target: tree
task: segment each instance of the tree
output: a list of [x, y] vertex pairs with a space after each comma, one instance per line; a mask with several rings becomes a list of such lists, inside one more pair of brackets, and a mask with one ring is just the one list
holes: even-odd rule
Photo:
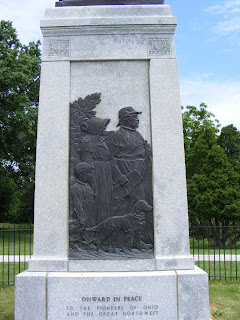
[[208, 126], [203, 130], [201, 130], [201, 132], [197, 138], [193, 146], [189, 149], [187, 154], [186, 155], [187, 178], [188, 179], [189, 179], [195, 174], [200, 172], [205, 162], [209, 152], [213, 146], [217, 144], [216, 131], [214, 127]]
[[228, 161], [237, 169], [240, 162], [240, 133], [237, 129], [237, 128], [233, 126], [233, 124], [226, 126], [221, 129], [221, 133], [217, 139], [217, 142], [225, 152], [228, 158]]
[[228, 161], [227, 157], [221, 147], [214, 145], [209, 152], [204, 165], [199, 174], [194, 175], [188, 185], [189, 211], [191, 217], [194, 217], [209, 224], [213, 223], [235, 221], [240, 220], [240, 175], [234, 170], [232, 165]]
[[215, 119], [215, 115], [207, 110], [208, 106], [204, 103], [201, 103], [199, 107], [191, 106], [186, 106], [186, 108], [182, 107], [183, 112], [182, 113], [183, 122], [184, 138], [185, 152], [187, 156], [189, 152], [192, 149], [200, 135], [204, 132], [206, 128], [212, 128], [216, 134], [217, 132], [218, 134], [220, 125], [219, 120]]
[[240, 190], [239, 186], [240, 178], [240, 163], [239, 159], [240, 141], [240, 134], [233, 125], [222, 128], [220, 136], [219, 133], [219, 121], [213, 118], [215, 116], [206, 110], [208, 106], [201, 104], [199, 108], [188, 106], [185, 112], [183, 108], [183, 117], [186, 164], [189, 213], [190, 219], [196, 222], [201, 222], [207, 224], [225, 223], [226, 224], [232, 223], [240, 220]]
[[[190, 219], [208, 225], [218, 226], [220, 232], [218, 237], [215, 236], [214, 231], [210, 236], [212, 243], [219, 246], [233, 245], [231, 224], [240, 221], [240, 176], [238, 172], [234, 170], [233, 166], [229, 162], [224, 151], [220, 146], [214, 145], [209, 152], [205, 163], [199, 174], [195, 174], [189, 182], [188, 187], [189, 213]], [[240, 233], [236, 237], [236, 242], [240, 237]], [[222, 226], [226, 226], [224, 230], [221, 231]]]
[[[36, 136], [37, 116], [40, 70], [40, 42], [32, 42], [27, 45], [22, 45], [18, 39], [16, 31], [12, 26], [12, 23], [8, 21], [1, 21], [0, 24], [0, 162], [1, 168], [0, 172], [1, 188], [4, 191], [0, 193], [0, 203], [5, 205], [0, 205], [0, 218], [2, 221], [7, 219], [14, 221], [21, 219], [28, 220], [32, 217], [33, 208], [32, 206], [33, 200], [29, 200], [32, 198], [34, 185], [34, 170], [35, 158]], [[15, 199], [14, 203], [11, 200]]]

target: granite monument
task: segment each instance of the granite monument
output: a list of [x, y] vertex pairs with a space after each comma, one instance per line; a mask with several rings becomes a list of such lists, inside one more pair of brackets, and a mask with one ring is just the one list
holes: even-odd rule
[[29, 263], [29, 269], [16, 276], [15, 320], [113, 319], [193, 320], [209, 320], [208, 275], [195, 266], [194, 258], [190, 255], [183, 138], [177, 64], [174, 37], [176, 18], [172, 16], [171, 8], [160, 0], [65, 0], [56, 2], [56, 7], [47, 9], [41, 24], [43, 43], [37, 149], [34, 232], [34, 253]]

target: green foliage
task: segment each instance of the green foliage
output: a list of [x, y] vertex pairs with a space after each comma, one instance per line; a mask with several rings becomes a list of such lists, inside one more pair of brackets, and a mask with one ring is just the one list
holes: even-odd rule
[[228, 223], [233, 222], [240, 221], [240, 146], [240, 132], [232, 125], [222, 128], [219, 136], [219, 121], [214, 119], [212, 113], [207, 111], [207, 106], [202, 103], [199, 108], [188, 106], [187, 111], [183, 111], [184, 138], [185, 144], [188, 194], [189, 214], [191, 220], [208, 224]]
[[33, 211], [32, 200], [34, 185], [34, 171], [36, 138], [37, 114], [40, 71], [40, 56], [39, 41], [36, 43], [32, 42], [27, 46], [21, 44], [17, 37], [16, 30], [12, 27], [12, 23], [8, 21], [1, 21], [0, 24], [0, 165], [0, 180], [1, 184], [0, 201], [0, 221], [11, 221], [15, 222], [24, 221], [28, 221], [33, 219]]
[[189, 209], [191, 216], [195, 216], [202, 221], [210, 221], [214, 219], [216, 224], [218, 221], [222, 222], [231, 220], [235, 221], [240, 219], [240, 189], [239, 185], [240, 179], [240, 175], [234, 170], [232, 165], [228, 161], [227, 157], [221, 147], [214, 145], [209, 152], [207, 156], [204, 164], [199, 174], [195, 174], [189, 182], [188, 185]]
[[220, 136], [217, 138], [217, 142], [225, 152], [228, 158], [228, 161], [236, 168], [234, 169], [239, 169], [238, 164], [239, 166], [240, 152], [240, 133], [237, 129], [237, 128], [233, 126], [233, 124], [227, 126], [222, 128]]
[[208, 111], [206, 103], [201, 103], [199, 107], [191, 106], [186, 106], [186, 108], [182, 107], [183, 113], [182, 112], [183, 122], [184, 138], [185, 150], [186, 156], [191, 149], [192, 149], [200, 135], [204, 132], [206, 128], [212, 128], [215, 133], [219, 132], [219, 126], [220, 128], [219, 120], [215, 119], [214, 114]]
[[233, 166], [229, 163], [226, 155], [221, 147], [214, 145], [208, 153], [208, 154], [200, 172], [193, 175], [193, 176], [188, 182], [189, 215], [201, 221], [209, 222], [215, 220], [215, 223], [222, 222], [222, 223], [230, 220], [235, 221], [240, 220], [240, 186], [239, 188], [240, 177], [239, 173], [234, 170]]
[[215, 317], [213, 318], [218, 318], [222, 316], [223, 314], [223, 312], [219, 310], [215, 310], [217, 311], [212, 312], [212, 315]]
[[212, 127], [206, 127], [199, 135], [194, 144], [191, 148], [186, 155], [187, 177], [187, 178], [191, 178], [194, 174], [199, 173], [203, 166], [205, 162], [207, 156], [212, 147], [217, 144], [216, 139], [216, 133], [214, 128]]

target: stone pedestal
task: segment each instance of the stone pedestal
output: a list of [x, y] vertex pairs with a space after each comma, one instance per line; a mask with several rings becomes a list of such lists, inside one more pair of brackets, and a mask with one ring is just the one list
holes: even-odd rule
[[[60, 7], [46, 10], [45, 19], [40, 23], [43, 34], [43, 49], [38, 129], [36, 175], [34, 243], [34, 254], [29, 263], [29, 270], [16, 277], [16, 301], [15, 320], [88, 319], [130, 319], [209, 320], [209, 312], [207, 274], [194, 266], [194, 258], [190, 256], [184, 154], [177, 63], [175, 53], [174, 34], [176, 22], [168, 5], [109, 5], [107, 6], [88, 6]], [[154, 252], [153, 256], [147, 259], [69, 259], [69, 163], [70, 117], [69, 104], [80, 98], [96, 92], [101, 92], [102, 102], [96, 110], [99, 117], [113, 119], [109, 125], [108, 130], [116, 130], [118, 110], [131, 105], [142, 113], [141, 124], [138, 131], [151, 144], [152, 152], [153, 178]]]
[[129, 272], [88, 273], [72, 272], [24, 272], [17, 276], [16, 281], [16, 304], [15, 319], [38, 320], [49, 319], [53, 320], [78, 319], [101, 319], [105, 320], [114, 319], [140, 319], [169, 320], [188, 319], [209, 320], [208, 295], [208, 275], [196, 266], [196, 270], [180, 271]]

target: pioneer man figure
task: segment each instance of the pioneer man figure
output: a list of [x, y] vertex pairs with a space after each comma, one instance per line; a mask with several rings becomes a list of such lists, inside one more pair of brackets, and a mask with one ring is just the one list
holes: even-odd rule
[[142, 113], [135, 110], [131, 107], [121, 108], [119, 112], [119, 122], [117, 126], [121, 126], [118, 130], [112, 134], [113, 155], [115, 167], [112, 171], [113, 173], [113, 180], [114, 184], [113, 191], [113, 196], [115, 200], [115, 206], [116, 214], [120, 213], [124, 214], [128, 213], [130, 208], [132, 208], [135, 203], [140, 200], [145, 200], [145, 194], [143, 184], [143, 179], [147, 160], [151, 157], [150, 147], [137, 130], [139, 123], [138, 115]]

